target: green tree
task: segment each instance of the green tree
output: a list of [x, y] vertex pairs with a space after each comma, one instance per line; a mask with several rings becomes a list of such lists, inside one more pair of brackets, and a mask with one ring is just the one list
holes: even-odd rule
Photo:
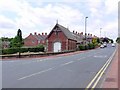
[[120, 43], [120, 38], [119, 36], [116, 40], [117, 43]]
[[10, 45], [12, 47], [22, 47], [23, 43], [22, 35], [22, 31], [19, 29], [18, 28], [17, 35], [18, 36], [14, 36], [16, 37], [12, 39]]
[[100, 39], [98, 37], [97, 39], [97, 43], [100, 43]]
[[115, 43], [114, 42], [111, 38], [111, 41], [110, 39], [111, 43]]
[[10, 46], [13, 48], [19, 48], [19, 58], [20, 56], [20, 50], [23, 45], [22, 32], [19, 28], [17, 32], [17, 36], [14, 36], [16, 37], [12, 39]]

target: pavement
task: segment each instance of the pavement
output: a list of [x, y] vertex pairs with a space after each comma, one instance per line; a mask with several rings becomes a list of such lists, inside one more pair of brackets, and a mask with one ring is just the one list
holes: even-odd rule
[[103, 83], [102, 88], [116, 88], [120, 88], [120, 87], [118, 87], [118, 52], [120, 48], [116, 51], [116, 53], [112, 61], [111, 65], [110, 65], [106, 74], [106, 76]]
[[[95, 76], [97, 72], [100, 72], [101, 68], [108, 60], [115, 50], [115, 48], [109, 45], [107, 48], [102, 48], [104, 49], [99, 48], [82, 53], [78, 52], [77, 52], [73, 54], [58, 56], [54, 57], [38, 58], [28, 58], [27, 60], [23, 58], [19, 60], [8, 60], [2, 61], [2, 82], [3, 88], [86, 88], [88, 84], [92, 81]], [[103, 71], [102, 69], [102, 71], [101, 74]], [[95, 82], [97, 82], [96, 80]], [[99, 77], [98, 78], [99, 80]]]

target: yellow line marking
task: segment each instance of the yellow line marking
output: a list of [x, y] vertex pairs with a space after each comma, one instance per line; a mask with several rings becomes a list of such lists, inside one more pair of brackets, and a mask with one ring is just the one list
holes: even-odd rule
[[92, 80], [88, 85], [85, 90], [89, 90], [88, 89], [92, 84], [101, 72], [104, 68], [108, 62], [107, 60], [106, 62], [102, 68], [100, 70], [95, 76]]
[[[97, 78], [98, 78], [94, 85], [93, 86], [92, 88], [95, 88], [95, 87], [97, 84], [99, 80], [102, 76], [104, 72], [112, 60], [112, 58], [114, 55], [116, 51], [116, 48], [114, 52], [112, 55], [106, 62], [102, 68], [100, 70], [95, 76], [92, 80], [88, 85], [85, 90], [88, 90], [95, 80]], [[90, 89], [92, 90], [94, 89], [92, 89]], [[102, 72], [102, 70], [103, 70], [103, 71]], [[99, 75], [100, 73], [100, 76]], [[99, 77], [98, 77], [98, 76], [99, 76]]]
[[115, 51], [109, 59], [109, 61], [104, 69], [101, 73], [99, 77], [98, 77], [96, 81], [92, 87], [92, 89], [90, 90], [94, 90], [94, 89], [98, 83], [103, 74], [107, 68], [110, 64], [112, 60], [112, 58], [114, 55], [116, 51]]
[[111, 61], [109, 61], [109, 62], [101, 73], [100, 75], [92, 87], [92, 89], [90, 90], [94, 90], [94, 89], [98, 83], [103, 74], [109, 65]]

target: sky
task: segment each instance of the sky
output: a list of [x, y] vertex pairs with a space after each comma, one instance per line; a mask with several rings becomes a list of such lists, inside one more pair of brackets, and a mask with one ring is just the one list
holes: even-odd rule
[[27, 37], [30, 33], [32, 33], [36, 32], [41, 34], [43, 32], [49, 34], [52, 29], [55, 25], [57, 21], [61, 25], [68, 28], [72, 32], [73, 30], [79, 32], [85, 32], [85, 17], [88, 17], [86, 22], [87, 24], [86, 28], [87, 32], [93, 35], [100, 36], [100, 28], [102, 28], [101, 31], [101, 36], [104, 37], [106, 37], [105, 36], [115, 40], [117, 38], [118, 34], [118, 1], [120, 0], [0, 0], [0, 37], [15, 37], [17, 33], [17, 30], [20, 29], [22, 30], [23, 38]]

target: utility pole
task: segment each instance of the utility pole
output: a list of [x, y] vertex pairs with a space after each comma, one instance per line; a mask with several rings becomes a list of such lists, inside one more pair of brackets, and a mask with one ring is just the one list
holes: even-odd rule
[[102, 28], [100, 28], [100, 39], [101, 37], [101, 32]]
[[86, 34], [87, 28], [87, 18], [89, 17], [85, 17], [85, 45], [86, 43], [86, 39], [87, 41], [86, 37], [87, 33]]

